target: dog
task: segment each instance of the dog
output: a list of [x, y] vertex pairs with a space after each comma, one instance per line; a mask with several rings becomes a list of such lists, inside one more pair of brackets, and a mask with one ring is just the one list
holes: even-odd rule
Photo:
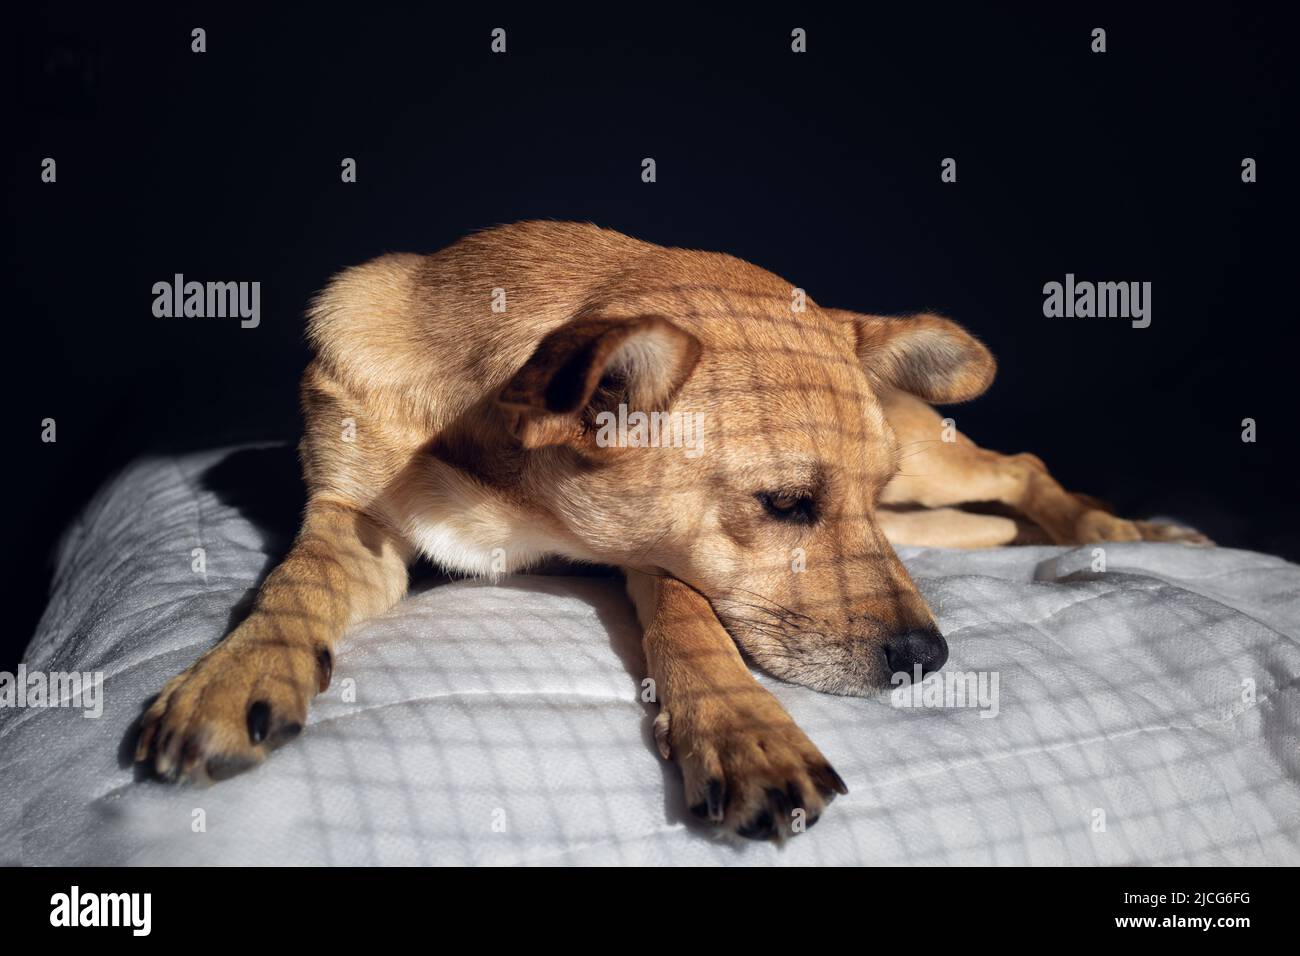
[[[725, 254], [660, 247], [591, 225], [531, 220], [475, 233], [432, 255], [391, 254], [342, 272], [313, 300], [306, 333], [315, 353], [300, 384], [305, 427], [300, 453], [308, 496], [300, 531], [287, 557], [266, 578], [247, 619], [164, 688], [142, 716], [135, 758], [163, 780], [215, 781], [252, 767], [303, 730], [311, 697], [330, 686], [336, 644], [347, 628], [391, 608], [406, 592], [409, 566], [420, 555], [450, 572], [496, 576], [556, 557], [620, 568], [641, 625], [646, 665], [659, 707], [653, 734], [661, 754], [678, 762], [689, 811], [726, 832], [757, 839], [784, 838], [814, 822], [845, 783], [772, 695], [753, 679], [742, 653], [775, 677], [833, 694], [866, 695], [890, 686], [891, 674], [926, 674], [945, 665], [948, 645], [893, 546], [994, 547], [1024, 540], [1026, 529], [1058, 544], [1150, 540], [1208, 543], [1190, 528], [1118, 518], [1096, 500], [1064, 490], [1032, 454], [1003, 455], [977, 447], [931, 407], [977, 398], [994, 380], [995, 360], [983, 343], [949, 319], [927, 314], [888, 318], [820, 306], [777, 275]], [[963, 509], [970, 502], [1000, 505], [1001, 514]], [[672, 425], [683, 420], [703, 423], [698, 434]]]

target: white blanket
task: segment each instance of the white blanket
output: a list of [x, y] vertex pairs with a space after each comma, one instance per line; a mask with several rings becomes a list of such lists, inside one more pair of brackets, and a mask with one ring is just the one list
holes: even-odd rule
[[[1300, 567], [1257, 553], [1167, 545], [1108, 545], [1105, 572], [1094, 571], [1094, 550], [1039, 547], [978, 552], [908, 549], [903, 556], [951, 643], [948, 670], [998, 676], [997, 707], [897, 707], [886, 693], [873, 700], [826, 696], [759, 675], [836, 767], [850, 787], [814, 829], [782, 846], [722, 841], [688, 818], [676, 768], [658, 759], [650, 736], [653, 706], [640, 703], [639, 633], [617, 578], [517, 576], [501, 583], [457, 582], [419, 589], [389, 614], [354, 629], [340, 646], [333, 686], [313, 703], [306, 733], [251, 773], [203, 789], [139, 780], [129, 764], [129, 731], [147, 698], [224, 634], [231, 614], [283, 544], [205, 487], [203, 474], [230, 452], [220, 452], [139, 462], [102, 491], [61, 545], [50, 606], [26, 654], [28, 670], [103, 672], [103, 714], [96, 720], [69, 706], [0, 710], [0, 862], [35, 864], [993, 864], [1300, 863]], [[195, 548], [202, 548], [207, 570], [195, 572]]]

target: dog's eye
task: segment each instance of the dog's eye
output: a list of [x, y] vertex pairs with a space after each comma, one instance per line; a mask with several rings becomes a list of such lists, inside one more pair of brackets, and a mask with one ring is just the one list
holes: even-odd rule
[[779, 520], [805, 524], [811, 524], [816, 518], [813, 498], [807, 495], [787, 492], [759, 492], [756, 497], [770, 517]]

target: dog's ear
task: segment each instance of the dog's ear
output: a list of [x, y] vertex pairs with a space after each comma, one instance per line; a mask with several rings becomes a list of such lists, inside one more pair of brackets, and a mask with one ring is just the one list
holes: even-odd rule
[[936, 315], [920, 314], [903, 317], [887, 317], [866, 315], [831, 309], [840, 318], [852, 322], [855, 330], [857, 355], [873, 382], [907, 392], [935, 404], [945, 404], [970, 400], [982, 394], [992, 382], [996, 369], [996, 362], [987, 347], [956, 323]]
[[585, 317], [569, 321], [550, 332], [511, 381], [499, 392], [498, 403], [506, 412], [517, 437], [527, 447], [581, 442], [586, 417], [599, 390], [606, 401], [615, 396], [632, 410], [650, 412], [665, 409], [697, 363], [701, 348], [698, 339], [662, 317], [650, 315], [631, 318]]

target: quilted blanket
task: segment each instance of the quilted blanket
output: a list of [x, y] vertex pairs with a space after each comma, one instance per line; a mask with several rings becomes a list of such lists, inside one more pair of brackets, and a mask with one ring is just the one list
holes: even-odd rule
[[827, 696], [759, 674], [849, 784], [816, 828], [779, 846], [719, 839], [685, 812], [677, 770], [657, 756], [651, 734], [654, 706], [641, 701], [639, 632], [616, 576], [518, 576], [498, 582], [427, 580], [390, 613], [353, 629], [339, 648], [334, 683], [313, 705], [305, 734], [248, 774], [208, 787], [172, 786], [141, 778], [130, 763], [132, 727], [148, 697], [225, 633], [291, 532], [297, 505], [275, 501], [276, 475], [296, 485], [288, 449], [256, 446], [139, 461], [102, 490], [61, 543], [49, 606], [0, 711], [0, 862], [31, 864], [1291, 864], [1300, 859], [1300, 567], [1259, 553], [1147, 543], [967, 551], [905, 548], [902, 555], [950, 642], [950, 663], [921, 686], [861, 699]]

